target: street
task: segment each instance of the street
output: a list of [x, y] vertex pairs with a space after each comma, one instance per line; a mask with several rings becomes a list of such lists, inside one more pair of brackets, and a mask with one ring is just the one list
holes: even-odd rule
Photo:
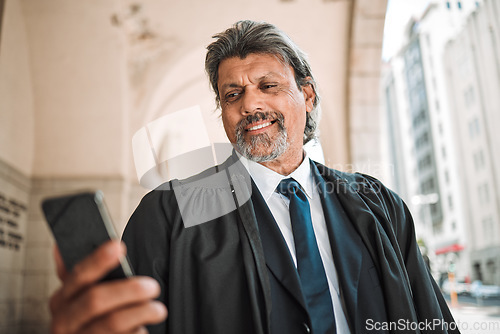
[[445, 297], [450, 306], [450, 309], [462, 334], [500, 334], [500, 298], [478, 299], [468, 296], [458, 296], [458, 305], [451, 305], [449, 296], [445, 295]]

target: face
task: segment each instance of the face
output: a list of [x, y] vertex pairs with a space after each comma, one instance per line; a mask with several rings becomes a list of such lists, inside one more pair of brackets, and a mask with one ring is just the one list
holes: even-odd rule
[[312, 111], [315, 94], [310, 84], [299, 88], [295, 82], [294, 71], [292, 67], [283, 63], [276, 56], [264, 54], [251, 54], [244, 59], [236, 57], [224, 60], [220, 63], [218, 71], [219, 76], [218, 83], [223, 124], [230, 142], [234, 144], [239, 152], [250, 159], [259, 162], [279, 161], [281, 163], [293, 163], [302, 161], [303, 136], [306, 120], [306, 113]]

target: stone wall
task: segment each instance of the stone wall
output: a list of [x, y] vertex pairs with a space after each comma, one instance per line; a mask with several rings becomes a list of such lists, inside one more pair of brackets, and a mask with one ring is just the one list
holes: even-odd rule
[[28, 212], [30, 188], [30, 181], [27, 177], [1, 160], [0, 161], [0, 279], [0, 333], [17, 333], [19, 322], [21, 318], [24, 300], [25, 256], [27, 249], [27, 238]]

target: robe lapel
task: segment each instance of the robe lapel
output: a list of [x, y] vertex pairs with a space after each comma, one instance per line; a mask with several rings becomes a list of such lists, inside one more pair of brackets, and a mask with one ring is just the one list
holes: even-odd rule
[[[401, 215], [388, 209], [385, 200], [395, 206], [395, 210], [403, 210], [403, 204], [398, 197], [390, 195], [389, 191], [380, 184], [375, 182], [370, 183], [368, 177], [362, 175], [346, 174], [329, 169], [319, 163], [317, 167], [326, 182], [334, 184], [338, 194], [338, 199], [361, 239], [379, 274], [383, 293], [382, 299], [385, 303], [385, 312], [387, 321], [394, 322], [404, 319], [411, 321], [418, 319], [415, 309], [411, 285], [402, 255], [400, 251], [400, 243], [397, 238], [394, 226], [398, 227], [402, 224], [412, 224], [411, 219]], [[407, 248], [406, 242], [412, 242], [406, 238], [401, 243]], [[391, 219], [401, 219], [397, 222], [392, 222]]]
[[267, 266], [271, 272], [282, 285], [297, 301], [306, 311], [305, 300], [301, 290], [300, 279], [285, 241], [266, 203], [255, 184], [252, 182], [252, 201], [255, 209], [255, 213], [258, 224]]
[[270, 333], [270, 319], [272, 302], [271, 289], [267, 270], [265, 262], [265, 255], [263, 249], [251, 196], [252, 190], [252, 182], [250, 176], [233, 151], [233, 155], [222, 164], [220, 169], [225, 171], [237, 210], [237, 214], [239, 218], [239, 228], [241, 240], [243, 261], [245, 268], [250, 291], [255, 292], [250, 294], [250, 298], [252, 306], [255, 327], [254, 329], [256, 334], [266, 334]]
[[362, 256], [359, 250], [364, 246], [362, 241], [352, 224], [343, 207], [340, 203], [337, 197], [339, 186], [336, 182], [325, 182], [314, 163], [311, 163], [315, 184], [320, 195], [334, 260], [335, 266], [337, 271], [341, 294], [341, 299], [344, 304], [346, 317], [352, 330], [354, 328], [358, 297], [358, 288], [362, 262]]

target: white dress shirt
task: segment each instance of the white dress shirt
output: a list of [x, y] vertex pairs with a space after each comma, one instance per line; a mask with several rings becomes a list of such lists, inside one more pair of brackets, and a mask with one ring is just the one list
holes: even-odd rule
[[325, 220], [320, 197], [318, 191], [315, 187], [311, 170], [310, 160], [306, 155], [300, 166], [288, 176], [283, 176], [264, 166], [240, 156], [242, 163], [247, 169], [269, 208], [285, 240], [296, 267], [297, 265], [296, 254], [294, 240], [289, 212], [289, 199], [275, 191], [278, 185], [283, 179], [291, 177], [298, 182], [304, 191], [310, 204], [313, 227], [320, 254], [326, 274], [335, 315], [336, 328], [338, 334], [350, 333], [346, 318], [344, 313], [340, 299], [340, 293], [338, 279], [333, 258]]

